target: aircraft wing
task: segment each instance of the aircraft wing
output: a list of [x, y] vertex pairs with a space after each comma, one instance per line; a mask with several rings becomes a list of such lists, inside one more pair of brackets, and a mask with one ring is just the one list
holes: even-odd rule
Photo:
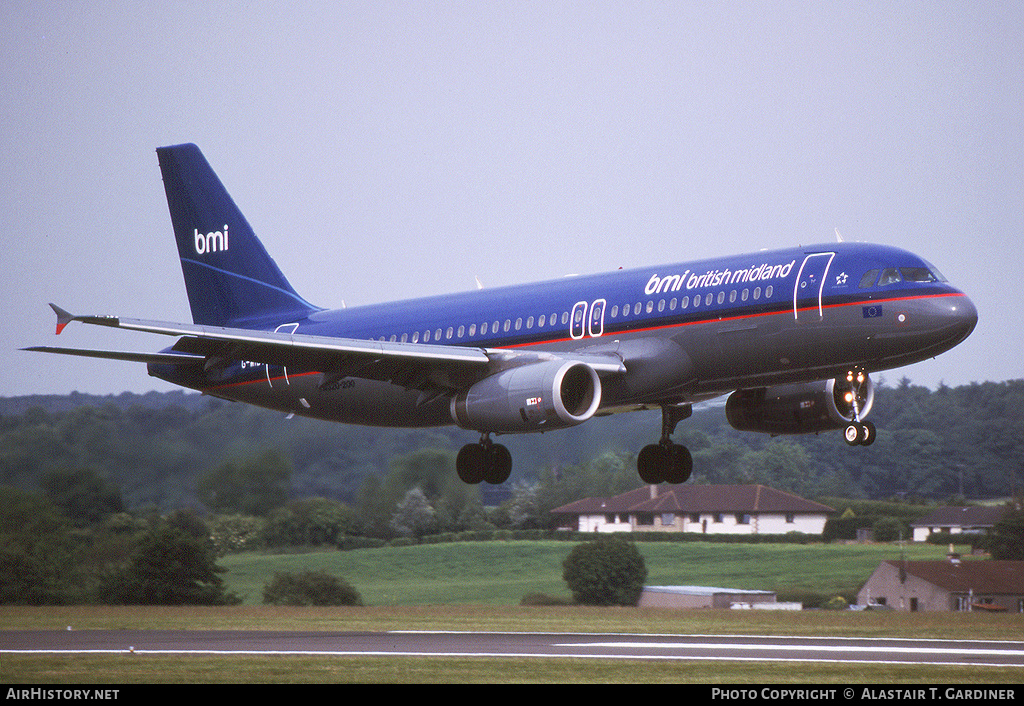
[[135, 331], [181, 337], [168, 353], [134, 353], [48, 347], [33, 347], [25, 350], [127, 360], [150, 363], [201, 364], [207, 369], [225, 366], [239, 360], [324, 372], [322, 387], [328, 387], [346, 377], [386, 380], [413, 389], [441, 391], [455, 389], [504, 368], [547, 359], [562, 358], [586, 362], [602, 375], [625, 373], [622, 359], [613, 354], [555, 353], [354, 339], [135, 319], [113, 316], [75, 315], [51, 303], [57, 315], [57, 335], [72, 321]]

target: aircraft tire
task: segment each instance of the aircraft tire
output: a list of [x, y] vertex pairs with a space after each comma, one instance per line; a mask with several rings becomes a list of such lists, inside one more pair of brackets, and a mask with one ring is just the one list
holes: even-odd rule
[[679, 444], [672, 444], [669, 450], [669, 462], [665, 478], [666, 482], [677, 484], [686, 482], [690, 477], [692, 473], [693, 463], [692, 456], [687, 447]]
[[652, 444], [644, 447], [640, 452], [637, 459], [637, 469], [642, 482], [649, 484], [657, 484], [665, 481], [666, 472], [669, 467], [670, 456], [668, 450], [660, 444]]
[[459, 451], [456, 461], [456, 468], [459, 478], [465, 483], [473, 485], [483, 482], [486, 466], [486, 456], [484, 448], [481, 444], [467, 444]]
[[504, 483], [509, 478], [512, 468], [512, 458], [510, 453], [506, 447], [500, 444], [493, 444], [485, 449], [485, 469], [482, 477], [487, 483], [496, 485]]

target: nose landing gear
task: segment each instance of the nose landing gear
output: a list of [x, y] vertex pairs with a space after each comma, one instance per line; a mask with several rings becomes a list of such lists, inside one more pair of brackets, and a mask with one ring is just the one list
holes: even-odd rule
[[868, 446], [875, 442], [876, 436], [876, 427], [871, 421], [861, 421], [862, 410], [865, 401], [869, 399], [868, 387], [869, 383], [867, 373], [862, 370], [850, 370], [846, 376], [847, 389], [844, 393], [844, 400], [852, 412], [852, 420], [844, 429], [844, 441], [851, 446]]
[[637, 466], [639, 476], [646, 484], [655, 484], [666, 482], [675, 484], [684, 482], [689, 479], [692, 473], [693, 462], [691, 454], [687, 447], [672, 442], [670, 438], [677, 424], [691, 415], [693, 407], [686, 405], [662, 405], [662, 434], [659, 443], [645, 446], [638, 455]]

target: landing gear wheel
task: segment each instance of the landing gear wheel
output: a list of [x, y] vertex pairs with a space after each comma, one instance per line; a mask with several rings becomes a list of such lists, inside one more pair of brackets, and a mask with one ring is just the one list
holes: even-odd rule
[[510, 453], [506, 447], [500, 444], [493, 444], [485, 449], [485, 467], [483, 478], [487, 483], [496, 485], [504, 483], [509, 478], [512, 468], [512, 458]]
[[844, 432], [844, 439], [848, 445], [853, 446], [861, 445], [868, 446], [874, 443], [877, 435], [875, 425], [871, 422], [852, 422], [845, 427]]
[[512, 456], [505, 446], [493, 443], [486, 437], [479, 443], [464, 445], [456, 457], [456, 470], [459, 477], [464, 483], [475, 485], [485, 481], [490, 484], [502, 484], [509, 478], [512, 468]]
[[691, 477], [693, 464], [691, 455], [687, 447], [677, 444], [653, 444], [644, 447], [638, 456], [637, 464], [638, 474], [643, 482], [649, 484], [656, 484], [664, 482], [675, 484], [686, 482]]
[[485, 461], [485, 454], [484, 447], [480, 444], [467, 444], [459, 451], [456, 461], [456, 468], [458, 476], [464, 483], [472, 485], [481, 483], [484, 479]]
[[672, 444], [669, 450], [669, 457], [670, 461], [666, 481], [673, 484], [685, 483], [690, 477], [692, 473], [693, 463], [692, 456], [687, 447], [677, 444]]
[[658, 484], [665, 481], [666, 471], [669, 461], [669, 455], [667, 449], [659, 444], [651, 444], [643, 448], [638, 456], [637, 463], [638, 474], [643, 482], [647, 484]]

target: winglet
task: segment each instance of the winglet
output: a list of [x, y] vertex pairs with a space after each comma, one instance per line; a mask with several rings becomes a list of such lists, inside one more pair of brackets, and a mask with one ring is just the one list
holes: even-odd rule
[[49, 306], [53, 309], [57, 316], [56, 335], [60, 335], [63, 330], [71, 321], [75, 320], [76, 317], [70, 313], [54, 304], [50, 302]]

